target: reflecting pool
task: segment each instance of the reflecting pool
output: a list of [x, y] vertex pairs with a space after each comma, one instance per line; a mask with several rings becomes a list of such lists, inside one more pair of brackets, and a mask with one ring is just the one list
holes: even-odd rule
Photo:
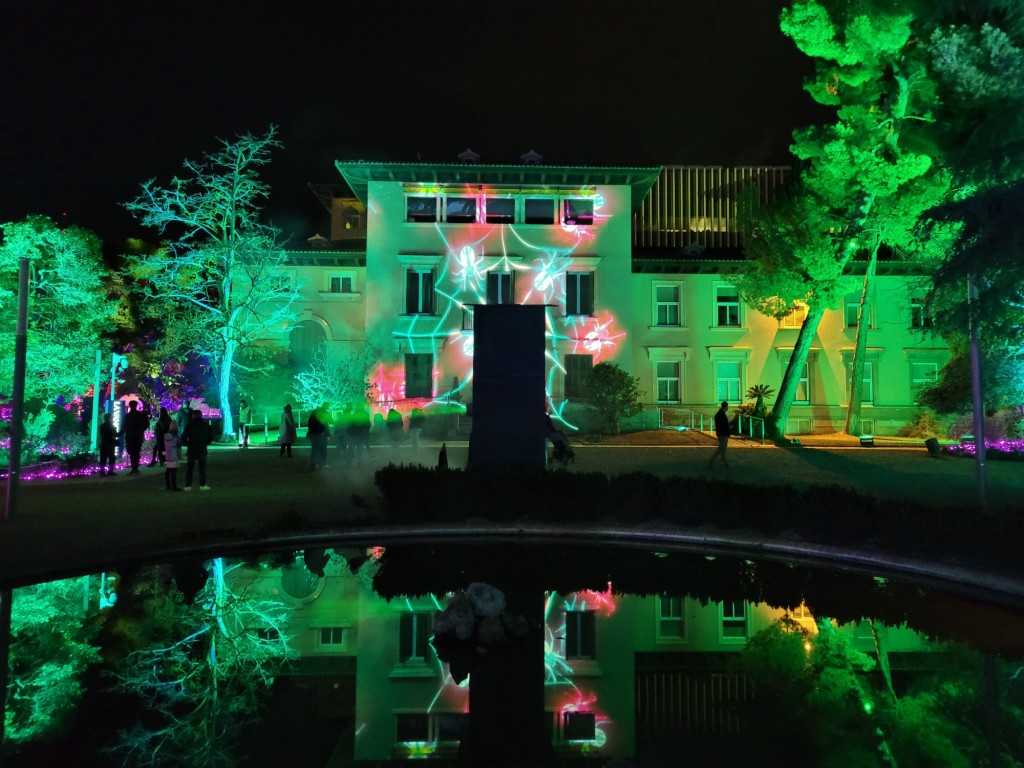
[[425, 546], [307, 548], [238, 559], [219, 558], [90, 575], [15, 590], [7, 730], [9, 765], [250, 765], [373, 766], [425, 759], [451, 765], [755, 765], [774, 754], [789, 765], [987, 766], [1014, 766], [1024, 761], [1024, 618], [1018, 612], [937, 590], [869, 575], [817, 570], [791, 564], [630, 548], [530, 544], [439, 544]]

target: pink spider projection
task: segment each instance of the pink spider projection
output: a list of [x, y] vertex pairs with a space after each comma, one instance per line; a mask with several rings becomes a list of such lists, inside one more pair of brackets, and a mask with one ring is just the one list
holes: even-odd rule
[[588, 606], [597, 613], [605, 617], [610, 616], [617, 608], [612, 590], [612, 584], [609, 582], [606, 590], [602, 592], [597, 592], [586, 590], [576, 593], [577, 601]]
[[597, 701], [597, 695], [578, 688], [573, 688], [556, 705], [561, 720], [566, 713], [585, 713], [594, 715], [595, 723], [594, 746], [602, 746], [607, 740], [607, 736], [602, 728], [611, 721], [607, 715], [594, 707]]
[[[404, 367], [400, 363], [387, 369], [382, 362], [378, 367], [373, 379], [376, 389], [377, 398], [372, 405], [384, 412], [391, 408], [396, 408], [399, 401], [406, 401], [406, 387]], [[435, 368], [432, 372], [432, 381], [436, 383], [438, 372]], [[431, 398], [414, 398], [407, 405], [417, 401], [422, 402]]]
[[581, 347], [593, 356], [595, 364], [616, 346], [617, 341], [625, 337], [625, 332], [616, 332], [612, 327], [614, 320], [610, 313], [605, 313], [603, 320], [598, 316], [590, 317], [581, 327], [574, 327], [571, 339], [574, 343], [573, 354]]

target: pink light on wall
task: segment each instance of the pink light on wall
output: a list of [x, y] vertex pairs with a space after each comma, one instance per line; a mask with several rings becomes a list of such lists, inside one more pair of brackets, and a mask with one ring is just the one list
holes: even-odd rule
[[626, 337], [626, 333], [617, 329], [615, 325], [615, 319], [608, 311], [601, 315], [597, 315], [587, 318], [582, 325], [574, 326], [569, 332], [569, 337], [573, 342], [573, 354], [584, 353], [593, 355], [595, 364], [605, 359], [613, 358], [617, 351], [618, 343]]
[[607, 617], [614, 613], [617, 607], [612, 590], [612, 585], [609, 581], [606, 591], [596, 592], [588, 590], [581, 591], [577, 593], [577, 601], [591, 609], [603, 617]]

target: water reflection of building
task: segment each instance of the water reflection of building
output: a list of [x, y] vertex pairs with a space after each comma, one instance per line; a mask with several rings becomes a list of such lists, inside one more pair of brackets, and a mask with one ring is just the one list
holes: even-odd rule
[[[611, 360], [640, 378], [645, 403], [671, 410], [671, 418], [687, 421], [691, 411], [707, 415], [722, 398], [740, 403], [752, 384], [778, 385], [792, 353], [805, 307], [778, 321], [745, 306], [725, 277], [742, 269], [737, 213], [741, 193], [750, 189], [766, 201], [788, 173], [786, 168], [655, 167], [631, 168], [544, 166], [527, 158], [519, 165], [338, 162], [346, 186], [312, 185], [330, 215], [330, 237], [314, 235], [304, 250], [291, 251], [288, 276], [302, 291], [298, 322], [273, 341], [287, 347], [292, 364], [305, 367], [321, 349], [330, 358], [366, 359], [380, 405], [433, 406], [450, 399], [472, 399], [473, 306], [486, 303], [548, 304], [547, 387], [553, 407], [572, 425], [587, 426], [587, 415], [580, 407], [582, 379], [594, 364]], [[867, 361], [864, 374], [864, 431], [888, 434], [905, 425], [915, 413], [916, 389], [933, 380], [949, 356], [945, 342], [925, 336], [929, 324], [922, 301], [925, 278], [903, 262], [882, 260], [868, 299]], [[854, 263], [848, 294], [825, 314], [804, 367], [787, 432], [833, 431], [844, 423], [861, 281]]]
[[[556, 753], [627, 757], [689, 739], [716, 741], [744, 733], [754, 691], [749, 681], [728, 669], [728, 659], [742, 650], [751, 637], [787, 612], [740, 601], [710, 602], [670, 595], [622, 596], [609, 591], [546, 595], [546, 712]], [[451, 756], [457, 751], [469, 704], [467, 684], [456, 685], [430, 646], [434, 613], [446, 603], [444, 596], [401, 597], [388, 602], [374, 594], [365, 575], [354, 575], [340, 559], [329, 564], [324, 579], [310, 574], [299, 557], [291, 567], [262, 570], [254, 583], [261, 593], [277, 596], [294, 607], [289, 632], [301, 658], [279, 685], [298, 686], [314, 701], [315, 730], [334, 739], [332, 764], [343, 765], [349, 760], [372, 761]], [[919, 662], [925, 639], [909, 629], [881, 628], [894, 672]], [[866, 623], [839, 626], [859, 650], [873, 654], [875, 641]], [[799, 608], [789, 616], [809, 633], [816, 632], [815, 619]]]

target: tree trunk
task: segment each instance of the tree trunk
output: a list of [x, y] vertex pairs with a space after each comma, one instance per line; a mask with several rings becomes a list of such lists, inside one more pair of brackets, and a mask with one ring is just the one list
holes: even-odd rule
[[222, 413], [223, 437], [227, 438], [234, 435], [234, 427], [229, 398], [231, 377], [233, 366], [233, 360], [237, 347], [237, 341], [227, 341], [220, 367], [220, 376], [218, 384], [219, 398], [219, 406]]
[[876, 624], [873, 619], [868, 619], [868, 623], [872, 634], [880, 670], [886, 683], [887, 689], [894, 703], [898, 715], [899, 712], [899, 700], [893, 685], [888, 653], [884, 638], [879, 632]]
[[801, 327], [788, 365], [783, 377], [772, 413], [768, 420], [768, 430], [773, 440], [784, 438], [785, 427], [800, 379], [800, 374], [806, 361], [819, 325], [824, 313], [823, 309], [811, 306]]
[[[844, 430], [848, 435], [861, 436], [860, 419], [862, 401], [863, 377], [867, 339], [868, 322], [869, 318], [865, 316], [865, 309], [875, 273], [880, 242], [876, 239], [871, 252], [871, 257], [864, 278], [858, 310], [856, 336], [848, 390], [849, 394], [847, 419]], [[878, 371], [873, 371], [872, 383], [873, 387], [878, 379]]]

